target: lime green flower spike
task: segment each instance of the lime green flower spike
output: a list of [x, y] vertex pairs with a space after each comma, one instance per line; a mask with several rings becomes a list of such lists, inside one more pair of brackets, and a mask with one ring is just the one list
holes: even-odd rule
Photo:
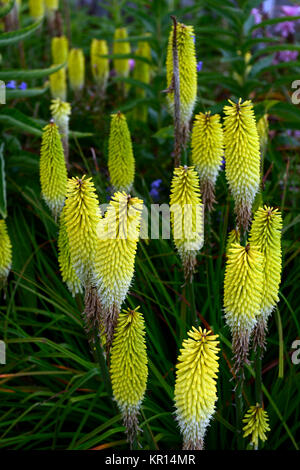
[[84, 55], [82, 49], [72, 48], [69, 54], [68, 63], [68, 69], [69, 81], [71, 89], [77, 94], [83, 89], [85, 80], [85, 60]]
[[170, 205], [172, 230], [175, 244], [183, 264], [185, 280], [191, 283], [196, 263], [196, 257], [204, 242], [204, 229], [203, 206], [201, 202], [199, 179], [198, 175], [194, 167], [180, 166], [181, 167], [175, 168], [171, 185]]
[[225, 106], [224, 111], [225, 115], [224, 122], [225, 166], [226, 177], [235, 202], [235, 210], [239, 227], [247, 230], [251, 215], [251, 208], [256, 194], [259, 188], [260, 178], [260, 153], [259, 140], [253, 108], [252, 102], [249, 100], [242, 102], [241, 97], [237, 104], [229, 100], [230, 106]]
[[233, 230], [229, 232], [227, 239], [226, 250], [226, 255], [228, 256], [230, 248], [231, 248], [233, 244], [240, 243], [240, 231], [237, 229], [233, 229]]
[[104, 95], [105, 91], [106, 91], [107, 83], [109, 75], [109, 59], [106, 57], [100, 57], [103, 55], [108, 55], [109, 53], [107, 42], [104, 40], [93, 39], [91, 45], [90, 55], [91, 61], [91, 69], [94, 80], [98, 87], [101, 94]]
[[215, 410], [215, 404], [217, 400], [217, 388], [216, 380], [218, 376], [219, 365], [218, 360], [219, 344], [218, 335], [213, 335], [212, 331], [193, 327], [188, 333], [189, 338], [184, 340], [180, 352], [176, 369], [175, 396], [176, 418], [179, 424], [181, 432], [183, 436], [183, 450], [202, 450], [204, 445], [204, 438], [206, 430], [213, 415]]
[[265, 205], [257, 210], [254, 216], [250, 233], [250, 244], [256, 245], [263, 255], [263, 292], [260, 312], [258, 314], [258, 322], [254, 334], [254, 346], [259, 346], [265, 349], [265, 336], [267, 328], [267, 322], [269, 316], [275, 307], [279, 300], [278, 293], [281, 280], [282, 261], [281, 244], [282, 217], [279, 210]]
[[99, 224], [98, 229], [98, 235], [99, 239], [95, 261], [95, 284], [98, 288], [99, 297], [103, 308], [103, 322], [105, 329], [107, 344], [107, 349], [109, 350], [113, 337], [115, 327], [121, 306], [126, 297], [129, 288], [134, 274], [134, 270], [135, 258], [140, 231], [140, 227], [143, 205], [143, 201], [137, 198], [130, 196], [123, 192], [116, 192], [111, 200], [104, 217]]
[[63, 146], [65, 159], [67, 167], [69, 166], [69, 121], [71, 113], [71, 106], [69, 103], [61, 101], [59, 98], [55, 100], [52, 100], [50, 108], [54, 121], [57, 125], [62, 139]]
[[[118, 42], [117, 40], [126, 40], [128, 36], [126, 28], [118, 28], [115, 30], [114, 37], [113, 50], [113, 54], [130, 54], [131, 50], [130, 43], [126, 41], [122, 41]], [[125, 59], [114, 59], [113, 64], [115, 70], [118, 76], [124, 77], [128, 77], [130, 70], [129, 58]]]
[[83, 178], [75, 177], [68, 179], [67, 194], [64, 211], [64, 215], [65, 225], [68, 237], [71, 260], [72, 264], [77, 275], [80, 280], [85, 286], [90, 283], [93, 265], [95, 258], [96, 248], [98, 239], [97, 234], [97, 227], [101, 217], [98, 198], [96, 194], [96, 190], [91, 178], [87, 178], [84, 174]]
[[123, 418], [123, 422], [127, 432], [128, 439], [131, 445], [137, 435], [139, 429], [138, 424], [138, 415], [144, 396], [146, 388], [148, 372], [146, 347], [145, 340], [145, 329], [144, 320], [138, 306], [135, 310], [124, 310], [120, 313], [111, 350], [111, 358], [110, 371], [114, 398], [120, 408]]
[[62, 36], [53, 37], [51, 41], [51, 48], [52, 62], [57, 65], [60, 64], [67, 62], [69, 49], [68, 40], [66, 36], [62, 35]]
[[192, 162], [199, 174], [200, 178], [200, 185], [203, 202], [210, 212], [215, 201], [215, 184], [222, 162], [222, 158], [224, 153], [223, 142], [223, 132], [219, 114], [211, 115], [210, 111], [204, 114], [202, 112], [195, 116], [191, 140], [192, 152], [191, 156]]
[[[136, 59], [134, 68], [133, 73], [133, 78], [136, 80], [149, 85], [150, 81], [151, 67], [149, 63]], [[134, 54], [138, 57], [143, 57], [146, 59], [151, 60], [151, 49], [148, 41], [140, 41], [137, 48]], [[134, 113], [135, 119], [145, 122], [147, 121], [147, 117], [148, 111], [147, 105], [143, 104], [138, 104], [134, 109]], [[137, 98], [144, 98], [146, 94], [145, 88], [140, 87], [136, 87], [136, 94]]]
[[12, 263], [12, 247], [10, 239], [8, 234], [6, 222], [3, 218], [0, 222], [0, 289], [4, 287], [6, 283], [11, 267]]
[[268, 423], [269, 420], [267, 412], [263, 410], [263, 409], [258, 403], [254, 406], [251, 406], [246, 413], [243, 420], [245, 424], [243, 428], [244, 433], [243, 437], [251, 436], [251, 443], [257, 451], [260, 438], [263, 442], [267, 440], [266, 432], [271, 430]]
[[247, 361], [250, 336], [257, 322], [257, 315], [260, 313], [263, 289], [263, 256], [256, 247], [248, 244], [245, 248], [238, 243], [232, 243], [228, 251], [226, 266], [224, 286], [224, 301], [225, 319], [227, 324], [230, 328], [233, 340], [232, 342], [235, 372], [238, 373], [243, 366]]
[[268, 114], [266, 114], [258, 120], [257, 125], [257, 129], [260, 142], [260, 147], [262, 155], [264, 155], [266, 151], [268, 143], [268, 133], [269, 129]]
[[62, 68], [56, 72], [52, 73], [50, 76], [50, 87], [51, 95], [53, 99], [59, 99], [62, 101], [66, 101], [67, 91], [66, 75], [66, 71], [65, 68]]
[[45, 13], [45, 9], [44, 0], [29, 0], [29, 11], [30, 15], [34, 20], [38, 20], [42, 18], [43, 17]]
[[52, 212], [55, 219], [59, 216], [64, 204], [67, 186], [67, 172], [61, 140], [57, 125], [52, 120], [43, 130], [40, 158], [40, 179], [42, 194], [45, 201]]
[[72, 264], [68, 236], [65, 224], [64, 215], [65, 208], [63, 208], [60, 218], [60, 222], [58, 240], [58, 248], [59, 252], [58, 256], [58, 260], [63, 281], [66, 283], [69, 290], [74, 297], [77, 294], [82, 293], [82, 284]]
[[127, 123], [126, 118], [122, 113], [119, 112], [111, 115], [111, 123], [109, 141], [108, 167], [112, 186], [117, 191], [123, 191], [128, 192], [132, 187], [134, 181], [135, 167], [135, 162], [132, 147], [131, 138]]
[[[180, 100], [181, 106], [180, 110], [181, 124], [187, 134], [189, 123], [191, 119], [196, 101], [197, 89], [197, 67], [194, 38], [194, 28], [181, 23], [177, 23], [177, 46], [179, 66], [180, 94]], [[167, 85], [168, 89], [172, 89], [173, 73], [173, 42], [174, 24], [169, 36], [166, 67], [167, 67]], [[174, 92], [167, 93], [167, 99], [170, 110], [173, 115], [174, 111]]]

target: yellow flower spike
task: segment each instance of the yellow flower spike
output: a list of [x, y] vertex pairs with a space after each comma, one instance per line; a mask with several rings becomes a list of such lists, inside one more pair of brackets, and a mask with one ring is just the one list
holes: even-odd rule
[[257, 403], [256, 406], [250, 406], [244, 417], [243, 421], [246, 425], [242, 428], [244, 432], [243, 437], [251, 436], [251, 443], [257, 451], [260, 438], [263, 442], [267, 440], [266, 432], [271, 431], [268, 422], [269, 420], [267, 412]]
[[261, 153], [264, 155], [265, 154], [268, 142], [268, 133], [269, 129], [268, 114], [266, 114], [258, 120], [257, 125], [258, 137], [259, 135]]
[[229, 250], [233, 244], [240, 243], [240, 231], [237, 229], [233, 229], [233, 230], [229, 232], [227, 239], [226, 250], [226, 256], [228, 256]]
[[57, 125], [61, 136], [64, 150], [65, 160], [68, 167], [69, 145], [68, 141], [69, 139], [69, 121], [71, 113], [71, 106], [69, 103], [61, 101], [58, 97], [58, 99], [52, 100], [50, 108], [54, 121]]
[[278, 293], [281, 280], [282, 261], [281, 244], [282, 217], [279, 210], [265, 205], [257, 210], [254, 216], [250, 233], [250, 244], [257, 246], [263, 255], [263, 291], [261, 309], [258, 315], [258, 322], [257, 327], [254, 333], [255, 346], [258, 345], [265, 348], [265, 335], [267, 327], [267, 320], [279, 300]]
[[[133, 74], [133, 78], [138, 81], [148, 84], [150, 83], [150, 64], [146, 62], [136, 59]], [[138, 48], [136, 49], [135, 54], [138, 57], [143, 57], [151, 61], [151, 51], [150, 46], [148, 41], [140, 41], [138, 44]], [[148, 107], [144, 104], [139, 104], [135, 107], [134, 112], [135, 118], [143, 122], [147, 122]], [[142, 98], [146, 96], [146, 92], [144, 88], [136, 87], [136, 94], [138, 98]]]
[[66, 75], [66, 71], [65, 68], [62, 68], [56, 72], [51, 74], [50, 77], [50, 87], [51, 95], [53, 99], [61, 99], [62, 101], [66, 101], [67, 91]]
[[42, 18], [43, 17], [45, 13], [45, 9], [44, 0], [29, 0], [29, 11], [30, 15], [34, 20], [38, 20]]
[[72, 294], [74, 296], [79, 293], [82, 293], [82, 286], [81, 282], [76, 273], [71, 261], [69, 242], [68, 236], [65, 224], [64, 215], [65, 208], [63, 208], [60, 218], [60, 222], [58, 240], [58, 249], [59, 253], [58, 256], [58, 260], [63, 281], [66, 283], [69, 290]]
[[181, 166], [174, 169], [173, 177], [171, 185], [170, 206], [172, 230], [175, 244], [183, 264], [184, 270], [184, 275], [186, 280], [191, 282], [196, 263], [196, 258], [197, 254], [202, 247], [204, 242], [204, 225], [203, 206], [201, 202], [199, 179], [198, 174], [193, 167]]
[[59, 0], [45, 0], [46, 9], [49, 11], [55, 11], [59, 9]]
[[108, 167], [112, 186], [113, 186], [114, 190], [129, 192], [134, 182], [135, 166], [135, 162], [132, 147], [131, 138], [127, 123], [126, 118], [122, 113], [119, 112], [111, 115], [111, 123], [109, 141]]
[[53, 37], [51, 43], [51, 52], [53, 64], [57, 64], [55, 65], [61, 64], [67, 62], [68, 58], [68, 52], [69, 48], [68, 44], [68, 40], [66, 36], [62, 35], [63, 36]]
[[99, 238], [95, 260], [95, 266], [94, 281], [98, 288], [99, 296], [103, 309], [103, 320], [107, 341], [107, 349], [109, 350], [113, 337], [115, 327], [120, 309], [129, 289], [134, 273], [135, 258], [140, 231], [141, 218], [143, 207], [143, 201], [137, 198], [129, 196], [124, 192], [116, 192], [112, 198], [108, 206], [105, 216], [100, 222], [98, 228], [98, 236]]
[[124, 425], [126, 428], [128, 439], [131, 445], [138, 432], [138, 415], [144, 396], [146, 388], [148, 372], [146, 347], [145, 340], [145, 329], [144, 320], [138, 306], [135, 310], [124, 310], [120, 313], [111, 350], [111, 358], [110, 371], [114, 398], [116, 401], [122, 413]]
[[76, 177], [68, 178], [67, 194], [64, 211], [64, 219], [69, 242], [70, 253], [72, 264], [77, 275], [83, 284], [86, 285], [90, 282], [98, 238], [97, 235], [97, 227], [101, 217], [99, 203], [94, 184], [91, 178], [86, 178], [85, 174], [82, 178]]
[[[181, 23], [177, 23], [177, 44], [179, 67], [180, 93], [180, 101], [181, 105], [180, 110], [181, 124], [187, 131], [191, 119], [196, 101], [197, 89], [197, 68], [195, 48], [194, 37], [194, 28]], [[173, 38], [174, 26], [173, 26], [169, 36], [166, 65], [167, 69], [167, 87], [170, 88], [172, 84], [173, 76]], [[173, 115], [174, 111], [174, 92], [167, 93], [167, 99], [170, 110]]]
[[176, 369], [175, 396], [176, 418], [179, 424], [181, 432], [183, 436], [183, 450], [199, 450], [203, 449], [205, 432], [214, 413], [217, 396], [216, 380], [218, 376], [219, 365], [218, 360], [219, 344], [218, 335], [213, 335], [212, 331], [193, 327], [188, 333], [189, 338], [184, 340], [180, 352]]
[[192, 162], [199, 174], [200, 178], [200, 187], [204, 205], [207, 206], [210, 212], [215, 201], [215, 184], [222, 162], [222, 158], [224, 153], [223, 142], [223, 132], [219, 114], [212, 115], [208, 112], [204, 114], [202, 112], [195, 116], [191, 139], [192, 155], [191, 153]]
[[101, 55], [108, 55], [109, 53], [107, 42], [104, 40], [93, 39], [91, 45], [90, 55], [91, 61], [91, 69], [93, 77], [102, 94], [104, 94], [106, 89], [108, 77], [109, 77], [109, 59], [106, 57], [101, 57]]
[[61, 140], [57, 125], [52, 120], [43, 130], [40, 158], [40, 179], [42, 195], [45, 201], [52, 212], [55, 219], [58, 217], [63, 207], [65, 199], [67, 186], [67, 172]]
[[[113, 54], [130, 54], [131, 50], [129, 42], [125, 41], [118, 42], [117, 40], [126, 40], [128, 36], [126, 28], [118, 28], [115, 30], [114, 37], [113, 50]], [[113, 64], [115, 70], [118, 76], [124, 77], [128, 77], [130, 69], [129, 59], [114, 59]]]
[[228, 183], [235, 202], [235, 210], [237, 217], [238, 225], [246, 231], [250, 220], [252, 203], [259, 188], [260, 176], [260, 156], [259, 139], [254, 114], [252, 102], [249, 100], [242, 102], [241, 97], [237, 104], [229, 100], [230, 106], [225, 106], [224, 111], [225, 115], [224, 122], [225, 163], [225, 172]]
[[247, 361], [250, 336], [256, 324], [257, 318], [261, 308], [263, 288], [263, 256], [257, 248], [249, 244], [245, 247], [235, 242], [228, 250], [225, 275], [224, 288], [224, 301], [225, 319], [227, 324], [230, 328], [233, 340], [232, 344], [234, 360], [234, 369], [237, 374]]
[[12, 248], [10, 238], [8, 234], [6, 222], [3, 218], [0, 222], [0, 290], [5, 285], [11, 268], [12, 260]]
[[84, 55], [82, 49], [72, 48], [69, 54], [68, 63], [69, 84], [71, 88], [75, 93], [79, 93], [83, 89], [84, 85], [85, 77], [85, 60]]

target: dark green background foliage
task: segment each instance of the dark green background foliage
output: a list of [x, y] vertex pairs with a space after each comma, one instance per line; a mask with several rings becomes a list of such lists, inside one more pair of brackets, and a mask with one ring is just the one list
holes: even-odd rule
[[[291, 83], [300, 77], [300, 62], [272, 63], [277, 51], [284, 49], [300, 50], [296, 42], [288, 44], [272, 33], [272, 20], [256, 26], [250, 10], [261, 5], [261, 1], [197, 0], [186, 7], [179, 1], [101, 1], [105, 14], [101, 17], [88, 14], [87, 9], [72, 9], [72, 2], [63, 2], [62, 12], [72, 36], [72, 45], [83, 48], [88, 59], [91, 38], [106, 38], [111, 46], [115, 26], [127, 25], [133, 51], [139, 38], [148, 33], [152, 51], [152, 80], [143, 99], [149, 109], [147, 126], [135, 120], [132, 111], [142, 102], [136, 98], [136, 83], [131, 81], [130, 93], [125, 101], [119, 93], [115, 77], [110, 78], [106, 100], [102, 103], [95, 94], [88, 61], [86, 86], [81, 100], [72, 105], [71, 130], [91, 136], [72, 135], [70, 151], [71, 175], [91, 174], [97, 187], [101, 203], [106, 202], [108, 194], [107, 149], [110, 115], [119, 109], [126, 113], [132, 135], [136, 164], [135, 190], [148, 205], [153, 202], [149, 193], [151, 182], [156, 179], [163, 179], [159, 203], [168, 202], [173, 165], [173, 127], [162, 90], [166, 88], [165, 71], [166, 46], [170, 27], [170, 14], [175, 14], [179, 20], [195, 26], [197, 59], [203, 61], [202, 71], [198, 73], [198, 99], [195, 112], [209, 110], [220, 113], [228, 98], [253, 99], [257, 119], [268, 111], [271, 131], [264, 166], [264, 202], [280, 208], [283, 214], [283, 269], [279, 308], [270, 319], [267, 350], [263, 362], [264, 404], [270, 418], [271, 431], [264, 447], [268, 449], [296, 449], [300, 444], [295, 437], [300, 425], [300, 366], [291, 363], [291, 345], [300, 334], [300, 311], [299, 294], [300, 270], [297, 256], [300, 250], [299, 182], [299, 143], [288, 130], [300, 130], [300, 108], [291, 103]], [[8, 44], [0, 38], [2, 61], [0, 79], [26, 81], [29, 89], [9, 91], [6, 105], [0, 105], [1, 140], [3, 144], [7, 190], [7, 223], [13, 247], [13, 263], [5, 298], [1, 297], [0, 318], [1, 337], [7, 344], [7, 364], [0, 367], [0, 447], [11, 449], [56, 449], [127, 448], [120, 416], [113, 407], [105, 389], [101, 373], [85, 336], [81, 314], [84, 299], [74, 300], [61, 280], [57, 259], [57, 227], [41, 198], [39, 179], [39, 153], [41, 128], [49, 119], [50, 94], [46, 82], [48, 72], [41, 71], [51, 66], [49, 33], [45, 21], [42, 27], [19, 42]], [[181, 343], [193, 323], [183, 283], [182, 267], [171, 240], [160, 240], [139, 243], [135, 278], [125, 305], [140, 306], [146, 321], [149, 367], [149, 380], [141, 418], [141, 444], [144, 449], [180, 449], [181, 438], [174, 420], [173, 393], [176, 361]], [[218, 203], [206, 228], [205, 244], [199, 255], [194, 285], [199, 323], [203, 326], [211, 326], [221, 339], [221, 352], [217, 410], [206, 437], [206, 449], [236, 449], [235, 414], [229, 331], [224, 322], [222, 305], [226, 234], [234, 227], [233, 206], [223, 170], [218, 178], [216, 192]], [[244, 394], [245, 407], [255, 402], [252, 364], [246, 371]], [[25, 6], [22, 16], [22, 29], [32, 24]], [[245, 55], [251, 51], [250, 72], [246, 72]], [[91, 156], [94, 148], [97, 162]]]

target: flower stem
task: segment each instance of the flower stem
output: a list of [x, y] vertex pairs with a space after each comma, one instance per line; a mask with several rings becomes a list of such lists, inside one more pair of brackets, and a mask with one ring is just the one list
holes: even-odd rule
[[238, 378], [237, 379], [237, 383], [235, 392], [236, 410], [236, 419], [237, 441], [237, 449], [239, 450], [243, 450], [243, 441], [242, 430], [243, 408], [243, 373], [244, 373], [243, 369], [242, 369]]
[[255, 365], [255, 387], [256, 401], [261, 407], [262, 405], [263, 398], [262, 391], [262, 366], [261, 351], [261, 347], [257, 346], [256, 352]]

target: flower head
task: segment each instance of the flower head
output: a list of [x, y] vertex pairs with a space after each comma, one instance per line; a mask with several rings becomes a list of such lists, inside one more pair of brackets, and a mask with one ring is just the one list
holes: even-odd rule
[[68, 44], [68, 40], [66, 36], [62, 35], [63, 36], [53, 37], [51, 43], [51, 51], [53, 64], [61, 64], [67, 62], [68, 58], [68, 51], [69, 47]]
[[69, 128], [69, 121], [71, 113], [71, 105], [68, 103], [63, 101], [59, 98], [52, 100], [50, 108], [53, 118], [59, 129], [60, 135], [61, 135], [66, 163], [68, 165], [69, 146], [68, 142]]
[[[126, 40], [128, 36], [126, 28], [117, 28], [114, 33], [113, 54], [127, 55], [131, 53], [130, 43]], [[128, 77], [130, 69], [129, 58], [123, 59], [114, 59], [113, 64], [116, 72], [118, 76], [124, 77]], [[117, 41], [122, 40], [124, 41]]]
[[72, 48], [69, 54], [68, 63], [69, 82], [71, 89], [76, 93], [82, 90], [84, 86], [85, 76], [85, 60], [84, 55], [82, 49]]
[[3, 218], [0, 222], [0, 289], [5, 285], [9, 272], [11, 268], [12, 260], [12, 247], [10, 239], [8, 233], [6, 223]]
[[109, 74], [109, 59], [106, 57], [100, 57], [109, 54], [107, 42], [104, 40], [93, 39], [91, 45], [90, 55], [91, 59], [91, 69], [93, 77], [96, 83], [100, 89], [103, 94], [105, 91]]
[[34, 20], [38, 20], [44, 16], [45, 12], [44, 0], [29, 0], [29, 11], [30, 15]]
[[145, 394], [148, 373], [146, 348], [145, 339], [145, 329], [144, 320], [138, 306], [135, 310], [124, 310], [120, 313], [111, 350], [111, 361], [110, 370], [113, 392], [114, 397], [121, 411], [129, 440], [132, 444], [133, 439], [138, 431], [138, 413]]
[[258, 448], [259, 438], [262, 442], [267, 440], [266, 432], [271, 430], [268, 423], [269, 420], [267, 412], [257, 403], [255, 406], [251, 406], [246, 413], [243, 420], [245, 424], [243, 428], [244, 433], [242, 437], [246, 437], [250, 435], [251, 439], [251, 443], [256, 449]]
[[55, 99], [59, 98], [63, 101], [66, 101], [67, 91], [66, 76], [66, 72], [65, 68], [62, 68], [55, 72], [50, 75], [50, 89], [52, 98]]
[[180, 352], [176, 369], [175, 396], [176, 417], [183, 437], [183, 449], [188, 450], [195, 450], [202, 449], [205, 432], [215, 410], [215, 405], [217, 398], [217, 392], [216, 381], [219, 368], [218, 359], [219, 346], [218, 335], [213, 335], [212, 331], [193, 327], [188, 333], [189, 338], [184, 340]]

